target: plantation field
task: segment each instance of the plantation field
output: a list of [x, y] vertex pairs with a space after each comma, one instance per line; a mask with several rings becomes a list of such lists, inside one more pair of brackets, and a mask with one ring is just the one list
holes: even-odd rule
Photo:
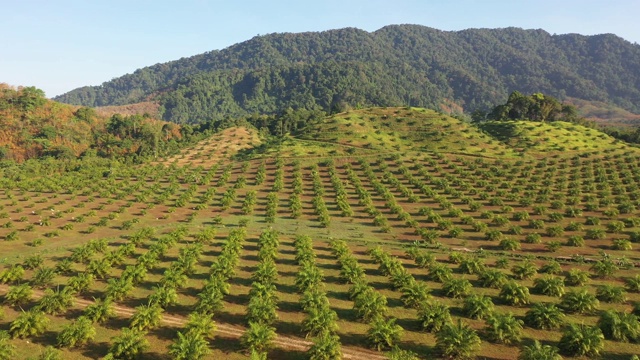
[[[638, 274], [640, 231], [640, 157], [635, 149], [616, 144], [598, 149], [586, 140], [584, 149], [550, 150], [545, 157], [517, 154], [524, 142], [515, 145], [496, 140], [471, 146], [490, 135], [455, 131], [468, 139], [458, 149], [416, 148], [410, 139], [397, 138], [399, 149], [338, 140], [338, 146], [359, 148], [334, 154], [302, 152], [294, 156], [285, 143], [276, 154], [233, 162], [228, 156], [260, 140], [245, 128], [234, 129], [161, 164], [94, 169], [88, 164], [64, 172], [49, 164], [0, 169], [0, 276], [3, 314], [0, 326], [10, 337], [0, 339], [0, 346], [15, 345], [18, 358], [35, 358], [46, 351], [59, 351], [63, 359], [126, 358], [137, 348], [141, 359], [195, 358], [200, 352], [208, 358], [229, 358], [318, 359], [339, 349], [347, 359], [411, 358], [392, 347], [415, 353], [421, 359], [455, 355], [447, 344], [445, 331], [465, 333], [476, 357], [492, 359], [516, 359], [524, 346], [533, 346], [534, 340], [561, 349], [567, 324], [585, 325], [586, 330], [603, 329], [603, 359], [627, 359], [640, 352], [640, 344], [608, 331], [606, 317], [640, 311], [640, 278]], [[360, 131], [374, 137], [373, 124], [366, 123]], [[313, 140], [334, 142], [330, 132]], [[440, 136], [452, 136], [444, 127]]]

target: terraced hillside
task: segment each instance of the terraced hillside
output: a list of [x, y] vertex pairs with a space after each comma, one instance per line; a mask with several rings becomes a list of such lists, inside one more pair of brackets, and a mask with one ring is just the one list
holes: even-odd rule
[[[136, 348], [141, 359], [183, 358], [185, 348], [192, 348], [191, 358], [247, 358], [302, 359], [341, 355], [353, 359], [379, 359], [411, 352], [421, 359], [456, 356], [457, 347], [447, 346], [453, 332], [465, 332], [471, 340], [471, 357], [513, 360], [536, 340], [570, 357], [574, 350], [565, 346], [573, 325], [596, 336], [594, 350], [602, 342], [601, 357], [624, 360], [640, 352], [632, 331], [612, 333], [609, 318], [638, 320], [640, 289], [638, 243], [640, 239], [640, 157], [634, 148], [617, 146], [545, 152], [543, 142], [524, 155], [458, 121], [418, 109], [375, 109], [338, 115], [308, 130], [308, 139], [291, 138], [293, 144], [313, 140], [335, 146], [364, 148], [363, 152], [332, 157], [321, 154], [285, 157], [282, 143], [277, 158], [263, 154], [238, 161], [220, 155], [225, 139], [211, 140], [212, 151], [198, 147], [169, 163], [131, 167], [114, 163], [104, 168], [84, 160], [76, 163], [14, 166], [0, 168], [0, 238], [3, 242], [0, 275], [2, 302], [0, 350], [14, 345], [17, 359], [57, 351], [64, 359], [125, 358]], [[365, 133], [370, 146], [355, 141]], [[226, 130], [244, 137], [244, 129]], [[337, 128], [321, 133], [327, 124]]]

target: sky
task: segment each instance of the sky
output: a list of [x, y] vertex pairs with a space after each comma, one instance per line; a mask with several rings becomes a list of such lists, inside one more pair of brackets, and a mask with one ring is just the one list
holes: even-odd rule
[[640, 43], [640, 30], [636, 19], [640, 11], [640, 1], [634, 0], [363, 0], [174, 0], [0, 0], [0, 7], [4, 14], [2, 24], [3, 40], [0, 46], [0, 82], [16, 86], [36, 86], [52, 97], [82, 86], [97, 85], [144, 67], [230, 46], [257, 36], [271, 33], [317, 31], [348, 27], [373, 31], [390, 24], [418, 24], [449, 31], [471, 28], [491, 28], [518, 27], [528, 29], [543, 29], [552, 34], [578, 33], [586, 35], [613, 33], [633, 43]]

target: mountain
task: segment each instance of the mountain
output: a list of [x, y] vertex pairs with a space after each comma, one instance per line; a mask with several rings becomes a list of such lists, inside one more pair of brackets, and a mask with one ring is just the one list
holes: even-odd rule
[[96, 86], [80, 88], [59, 96], [55, 100], [72, 104], [88, 106], [107, 106], [131, 104], [151, 100], [160, 103], [159, 112], [163, 119], [179, 123], [193, 123], [254, 114], [275, 114], [290, 108], [304, 108], [312, 110], [339, 111], [352, 107], [405, 105], [436, 108], [444, 104], [454, 104], [469, 112], [478, 109], [485, 110], [505, 100], [509, 93], [516, 90], [523, 93], [544, 92], [562, 100], [566, 98], [605, 102], [633, 112], [640, 112], [640, 47], [612, 34], [585, 36], [576, 34], [552, 35], [542, 30], [525, 30], [517, 28], [493, 29], [473, 29], [451, 32], [415, 25], [393, 25], [371, 32], [350, 28], [320, 32], [274, 34], [259, 36], [227, 48], [144, 68]]

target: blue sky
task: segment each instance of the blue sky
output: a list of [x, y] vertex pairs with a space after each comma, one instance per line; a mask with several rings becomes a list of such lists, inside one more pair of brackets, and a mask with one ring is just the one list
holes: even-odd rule
[[201, 0], [167, 1], [163, 0], [0, 0], [3, 11], [3, 43], [0, 47], [0, 82], [41, 88], [51, 97], [84, 85], [97, 85], [145, 66], [177, 59], [228, 46], [260, 34], [287, 32], [318, 31], [352, 26], [372, 32], [388, 24], [418, 24], [444, 30], [459, 30], [469, 28], [517, 27], [543, 29], [553, 34], [574, 33], [586, 34], [614, 33], [634, 43], [640, 43], [640, 30], [635, 19], [640, 12], [640, 1], [634, 0], [510, 0], [315, 0], [247, 0], [243, 1]]

